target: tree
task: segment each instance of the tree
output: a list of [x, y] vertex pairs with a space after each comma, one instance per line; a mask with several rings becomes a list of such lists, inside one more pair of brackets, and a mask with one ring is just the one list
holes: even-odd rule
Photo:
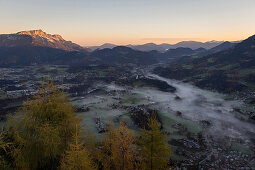
[[135, 144], [135, 140], [134, 133], [130, 130], [127, 127], [124, 122], [120, 122], [120, 128], [114, 129], [111, 127], [107, 129], [106, 138], [103, 146], [102, 153], [103, 157], [102, 162], [104, 169], [108, 169], [127, 170], [133, 170], [135, 167], [136, 161], [137, 149]]
[[85, 147], [86, 145], [86, 150], [88, 153], [90, 158], [98, 168], [100, 168], [99, 165], [100, 163], [99, 162], [101, 158], [101, 146], [99, 141], [98, 143], [96, 136], [92, 133], [86, 128], [84, 130], [84, 126], [82, 129], [83, 129], [82, 142], [83, 140]]
[[6, 142], [6, 137], [3, 130], [2, 132], [1, 130], [0, 135], [0, 169], [6, 169], [4, 170], [11, 169], [9, 162], [8, 162], [6, 157], [8, 157], [9, 149], [11, 147], [12, 143], [7, 141]]
[[10, 142], [6, 142], [5, 139], [4, 135], [4, 131], [2, 130], [0, 133], [0, 149], [1, 149], [6, 152], [7, 152], [7, 149], [13, 144]]
[[154, 118], [152, 117], [148, 119], [148, 125], [149, 129], [143, 129], [139, 132], [140, 136], [139, 140], [138, 138], [138, 143], [140, 147], [142, 154], [142, 161], [143, 169], [150, 170], [155, 170], [166, 169], [169, 160], [170, 154], [170, 148], [168, 144], [167, 137], [166, 135], [161, 132], [160, 127], [158, 121]]
[[75, 113], [69, 100], [62, 91], [58, 90], [54, 84], [47, 82], [49, 83], [44, 83], [36, 96], [24, 103], [20, 110], [13, 116], [9, 116], [7, 124], [8, 135], [12, 140], [15, 146], [12, 150], [12, 155], [14, 159], [14, 163], [17, 168], [24, 169], [55, 169], [59, 163], [59, 159], [66, 149], [68, 148], [77, 125], [80, 121]]
[[83, 143], [80, 142], [80, 132], [76, 124], [76, 132], [74, 136], [73, 137], [73, 142], [71, 143], [69, 148], [62, 159], [60, 169], [65, 170], [92, 170], [96, 169], [96, 168], [92, 161], [89, 157], [88, 153]]

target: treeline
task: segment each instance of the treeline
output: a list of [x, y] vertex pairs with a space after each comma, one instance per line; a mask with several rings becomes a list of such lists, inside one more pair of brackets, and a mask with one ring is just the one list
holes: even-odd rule
[[88, 170], [92, 169], [130, 170], [136, 169], [147, 170], [153, 170], [168, 169], [170, 154], [170, 148], [168, 144], [166, 135], [161, 132], [158, 121], [152, 117], [148, 119], [148, 128], [139, 130], [139, 136], [135, 136], [133, 131], [129, 129], [124, 122], [120, 122], [119, 127], [115, 127], [112, 123], [108, 123], [106, 132], [100, 140], [96, 140], [95, 136], [88, 131], [83, 130], [80, 126], [81, 118], [76, 115], [71, 103], [64, 93], [56, 88], [52, 83], [45, 83], [34, 98], [25, 102], [15, 115], [8, 116], [7, 122], [5, 127], [0, 134], [0, 169], [44, 170], [48, 169], [71, 170]]

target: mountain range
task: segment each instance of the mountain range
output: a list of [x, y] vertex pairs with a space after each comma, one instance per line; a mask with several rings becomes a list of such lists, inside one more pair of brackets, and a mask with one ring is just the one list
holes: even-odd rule
[[134, 64], [141, 65], [153, 64], [157, 62], [157, 59], [151, 54], [146, 52], [138, 51], [128, 47], [123, 47], [119, 46], [112, 49], [108, 49], [96, 50], [92, 52], [90, 49], [82, 47], [77, 44], [65, 40], [59, 35], [54, 35], [48, 34], [40, 30], [33, 30], [31, 31], [24, 31], [13, 34], [4, 34], [0, 35], [0, 66], [18, 66], [23, 65], [46, 64], [61, 64], [77, 66], [77, 65], [81, 66], [93, 64], [125, 64], [129, 63]]
[[173, 63], [163, 67], [159, 67], [155, 68], [154, 72], [162, 76], [174, 79], [189, 81], [202, 88], [213, 89], [225, 93], [233, 93], [242, 91], [246, 91], [248, 95], [250, 89], [255, 89], [255, 34], [247, 39], [237, 44], [233, 44], [228, 42], [224, 43], [217, 47], [210, 49], [215, 52], [203, 56], [195, 57], [186, 57], [188, 56], [180, 57], [173, 65]]
[[[182, 47], [185, 48], [189, 48], [193, 50], [200, 48], [203, 48], [207, 50], [214, 48], [223, 43], [227, 42], [228, 41], [210, 41], [206, 42], [190, 41], [184, 41], [174, 44], [169, 44], [165, 43], [157, 45], [158, 44], [152, 43], [148, 43], [140, 45], [126, 45], [126, 46], [136, 50], [143, 51], [150, 51], [155, 50], [160, 52], [164, 52], [170, 49], [174, 49]], [[100, 46], [90, 46], [86, 48], [90, 48], [92, 50], [109, 48], [111, 49], [119, 45], [117, 45], [109, 43], [107, 43]], [[234, 42], [229, 42], [235, 44], [240, 42], [241, 41], [236, 41]]]
[[22, 46], [33, 47], [47, 47], [65, 50], [68, 51], [82, 51], [87, 52], [91, 51], [88, 48], [82, 47], [80, 45], [70, 42], [72, 41], [67, 41], [63, 39], [60, 35], [55, 34], [55, 35], [48, 34], [46, 33], [41, 30], [33, 30], [29, 31], [23, 31], [13, 34], [1, 34], [0, 37], [0, 47], [18, 47]]
[[[194, 57], [200, 56], [206, 56], [220, 51], [229, 49], [234, 47], [237, 43], [227, 42], [222, 43], [214, 41], [205, 43], [193, 42], [183, 42], [173, 45], [165, 44], [157, 45], [152, 43], [139, 46], [116, 46], [112, 44], [105, 44], [99, 48], [92, 51], [91, 49], [82, 47], [79, 45], [65, 40], [59, 35], [54, 35], [48, 34], [40, 30], [33, 30], [31, 31], [24, 31], [13, 34], [4, 34], [0, 35], [0, 66], [42, 64], [57, 64], [78, 65], [101, 64], [132, 64], [143, 65], [154, 64], [160, 62], [166, 63], [178, 59], [190, 60]], [[190, 46], [191, 48], [178, 46]], [[214, 48], [207, 49], [212, 46]], [[164, 53], [161, 49], [165, 49]], [[204, 48], [200, 47], [202, 44]]]
[[41, 30], [35, 30], [33, 31], [25, 31], [14, 34], [6, 34], [0, 35], [0, 67], [33, 65], [50, 64], [62, 65], [79, 66], [98, 65], [102, 64], [113, 65], [119, 65], [124, 64], [142, 66], [156, 64], [162, 64], [154, 69], [154, 73], [158, 74], [164, 77], [191, 82], [197, 86], [208, 89], [213, 89], [225, 93], [248, 91], [255, 88], [255, 35], [239, 43], [233, 42], [224, 42], [210, 49], [202, 48], [195, 49], [184, 47], [171, 48], [163, 52], [156, 50], [152, 50], [144, 51], [125, 46], [114, 46], [110, 44], [104, 46], [110, 47], [91, 51], [69, 41], [64, 40], [60, 35], [51, 35], [46, 33]]

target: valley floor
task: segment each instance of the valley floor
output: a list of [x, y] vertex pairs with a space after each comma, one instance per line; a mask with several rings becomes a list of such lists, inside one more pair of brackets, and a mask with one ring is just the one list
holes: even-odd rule
[[121, 120], [127, 122], [128, 126], [136, 132], [140, 128], [143, 126], [143, 121], [155, 111], [162, 126], [162, 130], [168, 134], [168, 139], [172, 149], [172, 162], [175, 166], [191, 168], [202, 168], [206, 169], [211, 168], [222, 169], [255, 168], [255, 123], [248, 120], [247, 110], [253, 111], [251, 107], [238, 100], [225, 100], [228, 96], [200, 89], [189, 84], [161, 77], [130, 65], [120, 66], [95, 66], [72, 68], [65, 66], [44, 65], [42, 66], [37, 66], [13, 68], [1, 68], [0, 85], [0, 107], [1, 117], [4, 123], [6, 113], [12, 112], [19, 107], [24, 100], [30, 97], [37, 92], [36, 90], [42, 80], [48, 77], [54, 81], [58, 87], [67, 92], [71, 99], [73, 104], [79, 115], [83, 118], [82, 123], [83, 127], [87, 128], [99, 138], [105, 132], [105, 127], [109, 120], [112, 120], [117, 126]]

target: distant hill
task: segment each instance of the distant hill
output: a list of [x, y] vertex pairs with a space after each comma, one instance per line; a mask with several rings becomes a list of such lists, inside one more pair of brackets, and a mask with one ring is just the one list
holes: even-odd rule
[[209, 53], [214, 53], [226, 50], [234, 47], [234, 46], [238, 44], [239, 43], [236, 43], [227, 41], [225, 42], [224, 42], [215, 47], [208, 50]]
[[108, 64], [126, 64], [131, 63], [141, 65], [145, 65], [154, 64], [158, 62], [156, 57], [152, 54], [154, 53], [138, 51], [128, 47], [122, 46], [118, 46], [111, 49], [107, 49], [97, 50], [91, 53], [90, 56], [97, 58], [101, 60], [101, 62]]
[[[174, 46], [169, 44], [163, 44], [159, 45], [152, 43], [146, 43], [148, 44], [133, 46], [135, 45], [121, 46], [124, 47], [128, 47], [133, 50], [147, 52], [149, 56], [150, 55], [153, 55], [158, 61], [165, 62], [172, 62], [174, 58], [175, 59], [180, 58], [184, 56], [188, 57], [199, 56], [203, 56], [217, 52], [233, 47], [237, 43], [225, 42], [224, 42], [217, 46], [211, 49], [202, 48], [203, 47], [195, 49], [184, 47], [177, 47], [183, 45], [185, 46], [185, 42], [183, 42], [178, 44]], [[89, 48], [94, 49], [98, 49], [93, 52], [94, 55], [99, 49], [102, 56], [104, 52], [105, 53], [106, 53], [117, 46], [113, 44], [105, 44], [101, 46], [91, 47]], [[221, 42], [219, 42], [211, 41], [213, 42], [203, 43], [194, 42], [195, 44], [197, 43], [201, 45], [202, 46], [207, 46], [207, 48], [209, 48], [210, 45], [213, 46]], [[187, 46], [191, 45], [191, 42], [187, 42]], [[203, 45], [200, 44], [205, 44]]]
[[[24, 31], [13, 34], [4, 34], [0, 35], [0, 66], [30, 65], [33, 64], [60, 64], [77, 65], [100, 64], [130, 64], [145, 65], [154, 64], [160, 62], [172, 62], [173, 60], [182, 59], [184, 56], [190, 60], [194, 57], [200, 57], [206, 54], [209, 54], [232, 47], [232, 43], [226, 42], [209, 50], [202, 48], [195, 49], [184, 47], [177, 47], [180, 46], [190, 46], [195, 44], [199, 46], [203, 44], [209, 48], [208, 44], [215, 45], [219, 42], [197, 43], [199, 42], [182, 42], [175, 45], [166, 44], [156, 45], [158, 44], [149, 43], [144, 45], [127, 47], [125, 46], [117, 46], [113, 44], [105, 44], [91, 52], [89, 48], [84, 48], [70, 41], [66, 41], [59, 35], [54, 35], [48, 34], [40, 30], [33, 30], [31, 31]], [[95, 49], [96, 47], [91, 48]]]
[[165, 63], [171, 63], [178, 60], [179, 59], [183, 57], [188, 58], [188, 57], [192, 57], [197, 55], [201, 55], [206, 52], [207, 52], [207, 50], [203, 48], [198, 48], [200, 49], [193, 50], [190, 48], [179, 47], [179, 48], [174, 49], [170, 49], [168, 50], [164, 53], [157, 53], [153, 54], [158, 57], [159, 61]]
[[176, 48], [181, 47], [190, 48], [194, 50], [195, 49], [202, 48], [207, 49], [207, 50], [215, 47], [224, 42], [222, 41], [210, 41], [206, 42], [190, 41], [183, 41], [181, 42], [180, 42], [176, 44], [172, 45], [171, 49], [172, 48]]
[[77, 65], [100, 64], [130, 64], [145, 65], [157, 63], [157, 60], [153, 54], [149, 52], [143, 52], [135, 50], [131, 48], [118, 46], [117, 48], [112, 44], [104, 44], [105, 49], [99, 49], [92, 52], [87, 48], [84, 48], [76, 44], [69, 41], [64, 40], [60, 35], [54, 35], [48, 34], [40, 30], [33, 30], [31, 31], [25, 31], [19, 32], [15, 34], [4, 34], [0, 35], [0, 66], [18, 66], [23, 65], [46, 64], [58, 64]]
[[153, 43], [146, 43], [148, 44], [138, 45], [128, 45], [128, 47], [129, 47], [136, 50], [145, 51], [150, 51], [155, 50], [160, 52], [164, 52], [168, 50], [170, 47], [171, 49], [171, 45], [169, 44], [162, 44], [158, 45]]
[[[170, 49], [174, 49], [182, 47], [185, 48], [189, 48], [193, 50], [200, 48], [203, 48], [208, 50], [217, 46], [223, 43], [223, 41], [212, 41], [206, 42], [188, 41], [183, 41], [176, 44], [170, 44], [164, 43], [162, 44], [148, 43], [140, 45], [126, 45], [126, 46], [136, 50], [143, 51], [151, 51], [155, 50], [161, 52], [165, 52]], [[112, 44], [107, 44], [109, 43], [98, 46], [94, 46], [88, 47], [93, 50], [99, 49], [110, 48], [112, 49], [118, 45]]]
[[193, 55], [201, 53], [206, 51], [206, 49], [202, 48], [201, 48], [194, 50], [190, 48], [179, 47], [175, 49], [170, 49], [166, 51], [165, 55], [169, 56], [170, 57], [180, 57], [189, 55]]
[[29, 47], [25, 46], [18, 46], [16, 47], [0, 47], [0, 66], [19, 66], [30, 65], [51, 64], [57, 64], [74, 65], [78, 65], [93, 64], [96, 59], [92, 59], [86, 54], [81, 52], [75, 51], [67, 51], [60, 49], [46, 47], [34, 46]]
[[65, 50], [68, 51], [75, 51], [88, 52], [91, 50], [90, 49], [82, 47], [77, 44], [70, 42], [72, 41], [67, 41], [63, 39], [60, 35], [55, 34], [55, 35], [48, 34], [44, 32], [41, 30], [32, 30], [30, 31], [25, 31], [19, 32], [15, 34], [1, 34], [0, 37], [0, 47], [19, 47], [23, 46], [38, 47], [47, 47]]
[[67, 51], [60, 49], [46, 47], [34, 46], [17, 46], [13, 47], [0, 47], [0, 66], [20, 66], [29, 65], [52, 64], [56, 64], [78, 66], [83, 66], [91, 64], [108, 64], [112, 65], [117, 64], [132, 64], [143, 65], [154, 64], [158, 62], [157, 58], [152, 54], [154, 53], [137, 51], [127, 47], [116, 47], [112, 49], [107, 49], [97, 50], [91, 53], [85, 53], [77, 51]]
[[105, 43], [105, 44], [98, 46], [89, 46], [88, 48], [92, 50], [93, 51], [98, 49], [102, 49], [109, 48], [111, 49], [118, 46], [118, 45], [113, 44], [109, 43]]
[[231, 93], [243, 91], [248, 91], [255, 88], [255, 35], [235, 45], [228, 43], [221, 44], [213, 50], [228, 48], [229, 49], [215, 53], [200, 57], [194, 57], [193, 59], [183, 62], [186, 60], [180, 60], [181, 62], [170, 65], [166, 67], [157, 67], [154, 72], [162, 76], [175, 79], [189, 81], [202, 88], [215, 89], [221, 92], [227, 93]]

